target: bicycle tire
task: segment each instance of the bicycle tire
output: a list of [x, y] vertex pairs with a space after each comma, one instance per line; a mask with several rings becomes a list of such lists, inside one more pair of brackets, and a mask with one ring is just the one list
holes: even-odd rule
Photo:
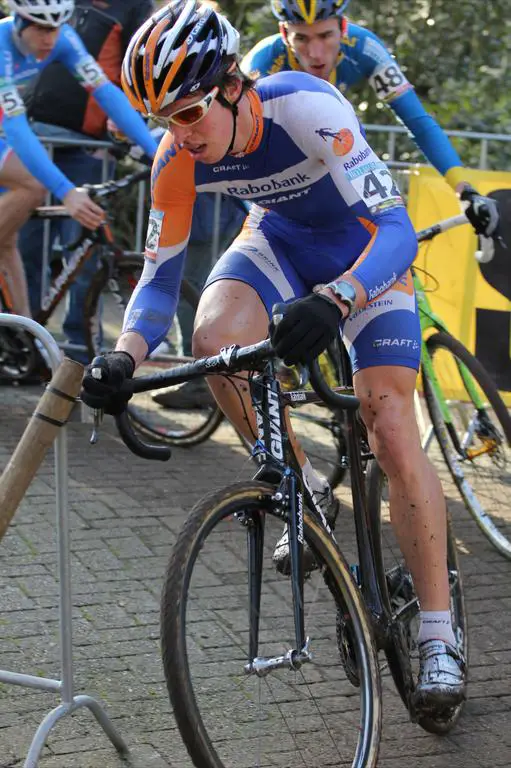
[[[387, 535], [382, 530], [382, 503], [386, 481], [385, 475], [375, 460], [371, 460], [368, 464], [366, 479], [368, 511], [373, 540], [376, 575], [385, 607], [389, 616], [393, 616], [398, 609], [416, 598], [411, 575], [397, 546], [391, 557], [383, 551], [388, 547]], [[455, 707], [441, 712], [436, 716], [415, 712], [413, 697], [415, 688], [414, 673], [417, 673], [416, 644], [410, 622], [393, 622], [390, 627], [384, 649], [389, 668], [397, 690], [412, 719], [428, 732], [445, 735], [453, 728], [463, 709], [464, 701]], [[462, 580], [456, 545], [448, 513], [447, 520], [447, 563], [451, 594], [451, 611], [458, 650], [462, 653], [466, 666], [468, 662], [468, 632]], [[394, 539], [391, 531], [388, 540]], [[417, 601], [417, 615], [419, 610]]]
[[[208, 439], [216, 430], [223, 420], [223, 414], [216, 404], [200, 409], [179, 410], [170, 408], [158, 408], [152, 405], [151, 393], [147, 393], [142, 406], [138, 404], [142, 400], [134, 398], [128, 405], [128, 412], [134, 428], [142, 435], [164, 444], [186, 447], [191, 447]], [[112, 267], [106, 262], [95, 275], [85, 301], [85, 314], [86, 342], [91, 358], [102, 350], [98, 340], [97, 310], [102, 297], [110, 293], [113, 298], [112, 305], [113, 326], [108, 339], [111, 346], [121, 331], [122, 316], [142, 271], [144, 262], [143, 256], [138, 254], [125, 254], [115, 260]], [[139, 369], [139, 373], [155, 373], [154, 368], [161, 369], [177, 365], [189, 359], [184, 356], [165, 353], [147, 360]], [[181, 284], [180, 294], [191, 308], [195, 311], [198, 305], [199, 293], [184, 279]]]
[[[506, 559], [511, 559], [511, 516], [507, 513], [508, 501], [502, 488], [502, 475], [511, 461], [511, 417], [491, 377], [479, 361], [456, 339], [446, 332], [439, 332], [432, 335], [426, 342], [438, 383], [442, 387], [440, 364], [446, 365], [450, 357], [464, 365], [477, 385], [485, 400], [491, 407], [491, 411], [485, 409], [484, 423], [480, 421], [482, 417], [475, 406], [471, 406], [472, 401], [459, 375], [457, 385], [463, 387], [466, 394], [455, 408], [448, 405], [452, 420], [451, 429], [445, 423], [432, 386], [423, 368], [422, 376], [425, 399], [434, 432], [439, 444], [441, 453], [467, 510], [488, 540]], [[458, 430], [460, 417], [465, 418], [466, 405], [461, 404], [466, 402], [472, 411], [470, 419], [465, 419], [470, 424], [474, 418], [482, 425], [487, 434], [480, 438], [476, 425], [471, 439], [475, 442], [469, 444], [473, 458], [465, 459], [457, 449], [453, 439], [453, 430]], [[484, 440], [490, 438], [494, 441], [494, 448], [484, 449]], [[477, 489], [484, 483], [484, 504]], [[508, 486], [511, 481], [511, 475], [508, 470], [504, 486]], [[461, 445], [464, 438], [457, 433], [457, 439]], [[500, 497], [496, 496], [500, 484], [501, 490]], [[465, 429], [465, 439], [470, 433]], [[495, 493], [488, 499], [488, 493]], [[480, 446], [483, 450], [477, 453]]]
[[[267, 533], [269, 523], [282, 525], [282, 518], [275, 508], [272, 498], [275, 489], [270, 485], [254, 481], [247, 483], [238, 483], [209, 494], [196, 505], [188, 516], [174, 547], [166, 573], [161, 602], [161, 641], [163, 665], [170, 699], [181, 735], [195, 766], [202, 768], [226, 768], [213, 744], [197, 702], [196, 695], [202, 693], [203, 686], [194, 687], [190, 665], [200, 640], [195, 628], [197, 602], [189, 602], [191, 585], [196, 564], [199, 578], [214, 591], [216, 582], [213, 578], [203, 580], [206, 575], [197, 559], [208, 547], [208, 539], [222, 522], [232, 523], [244, 535], [239, 515], [259, 515], [263, 518], [262, 527]], [[381, 689], [371, 627], [361, 595], [352, 578], [347, 564], [328, 533], [304, 510], [304, 535], [323, 564], [331, 580], [326, 592], [344, 604], [356, 625], [357, 646], [362, 674], [361, 694], [364, 710], [359, 723], [356, 716], [351, 724], [353, 736], [357, 744], [352, 766], [375, 766], [377, 760], [381, 723]], [[220, 575], [224, 566], [229, 577], [229, 562], [240, 550], [222, 536], [218, 539], [223, 555], [216, 560], [215, 573]], [[211, 730], [222, 729], [221, 717], [224, 711], [217, 700], [224, 687], [223, 681], [216, 680], [208, 701], [215, 695]], [[226, 598], [221, 597], [225, 584], [212, 598], [206, 596], [208, 616], [214, 609], [215, 600], [220, 612], [225, 606]], [[328, 647], [330, 664], [335, 657], [335, 638]], [[275, 573], [271, 562], [271, 583], [283, 583]], [[228, 601], [238, 604], [232, 593], [232, 571]], [[237, 662], [243, 652], [233, 639]], [[187, 619], [189, 615], [192, 640], [187, 642]], [[209, 669], [206, 648], [200, 661]], [[223, 669], [232, 670], [222, 653]], [[240, 584], [239, 570], [235, 571], [234, 585]], [[244, 674], [239, 680], [254, 680], [253, 676]], [[238, 711], [238, 720], [244, 720], [245, 712]], [[238, 625], [248, 628], [248, 624], [238, 618]], [[283, 613], [278, 613], [280, 626], [284, 621]], [[250, 708], [251, 702], [242, 695], [242, 699]], [[279, 681], [271, 674], [272, 686]], [[341, 696], [339, 691], [342, 681], [337, 681], [337, 693]], [[227, 716], [227, 728], [234, 725]], [[307, 762], [312, 767], [324, 764]], [[351, 683], [343, 682], [352, 692]], [[245, 765], [249, 759], [247, 753], [244, 757]], [[222, 749], [228, 749], [221, 740]], [[217, 576], [221, 583], [225, 577]], [[208, 636], [204, 629], [201, 636]], [[240, 594], [246, 596], [246, 588]], [[229, 768], [237, 762], [229, 762]], [[312, 668], [306, 664], [304, 670]]]
[[[0, 381], [16, 384], [22, 384], [28, 380], [31, 380], [40, 368], [42, 360], [36, 348], [33, 336], [25, 331], [6, 326], [0, 326]], [[9, 306], [0, 287], [0, 312], [11, 313]]]

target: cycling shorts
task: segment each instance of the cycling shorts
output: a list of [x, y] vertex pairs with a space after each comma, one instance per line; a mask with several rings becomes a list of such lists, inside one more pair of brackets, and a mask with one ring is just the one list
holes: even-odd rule
[[[278, 302], [285, 302], [310, 294], [314, 286], [335, 279], [346, 270], [346, 255], [352, 265], [359, 256], [359, 252], [351, 254], [352, 244], [348, 241], [341, 241], [331, 233], [316, 233], [308, 239], [303, 230], [296, 232], [295, 238], [288, 232], [285, 238], [272, 232], [272, 227], [264, 227], [264, 220], [256, 227], [246, 225], [240, 234], [215, 265], [206, 282], [206, 287], [219, 280], [230, 279], [246, 283], [256, 290], [270, 317], [273, 305]], [[388, 290], [369, 303], [365, 308], [354, 312], [343, 324], [343, 338], [351, 360], [353, 372], [373, 366], [401, 366], [419, 370], [421, 348], [421, 328], [411, 273], [408, 271]], [[335, 254], [342, 252], [342, 258], [335, 259]], [[417, 244], [411, 242], [410, 247], [415, 249]]]

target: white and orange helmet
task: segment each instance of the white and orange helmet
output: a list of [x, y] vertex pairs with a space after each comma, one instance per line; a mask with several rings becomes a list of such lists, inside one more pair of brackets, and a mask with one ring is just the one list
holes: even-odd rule
[[152, 15], [139, 29], [132, 38], [123, 60], [121, 82], [123, 89], [133, 106], [144, 114], [156, 113], [175, 101], [196, 91], [211, 89], [232, 64], [232, 57], [239, 53], [239, 34], [225, 17], [208, 6], [199, 4], [194, 0], [174, 0], [169, 5]]

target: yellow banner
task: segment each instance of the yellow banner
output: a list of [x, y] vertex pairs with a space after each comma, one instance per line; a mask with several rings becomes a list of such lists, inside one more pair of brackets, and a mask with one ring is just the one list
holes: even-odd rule
[[[474, 256], [477, 246], [477, 239], [470, 225], [451, 230], [420, 246], [416, 264], [433, 276], [438, 283], [437, 290], [427, 294], [433, 309], [445, 322], [450, 332], [478, 357], [497, 383], [507, 404], [511, 404], [511, 255], [501, 251], [499, 258], [488, 264], [479, 265]], [[408, 210], [416, 229], [420, 230], [441, 220], [460, 213], [460, 204], [454, 192], [441, 175], [429, 167], [421, 167], [412, 173], [409, 187]], [[511, 188], [511, 173], [467, 169], [464, 178], [483, 194]], [[428, 290], [435, 287], [434, 281], [420, 275]]]

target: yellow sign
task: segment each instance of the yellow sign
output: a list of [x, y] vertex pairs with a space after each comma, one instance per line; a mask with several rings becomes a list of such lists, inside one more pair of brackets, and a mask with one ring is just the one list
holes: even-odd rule
[[[468, 225], [451, 230], [420, 246], [416, 264], [433, 276], [439, 283], [438, 289], [428, 295], [432, 308], [445, 322], [450, 332], [478, 357], [497, 383], [508, 405], [511, 401], [511, 253], [504, 264], [496, 258], [488, 264], [479, 264], [474, 257], [477, 246], [477, 239], [471, 227]], [[409, 189], [408, 210], [416, 229], [420, 230], [441, 220], [460, 213], [460, 204], [454, 192], [441, 175], [429, 167], [420, 167], [411, 176]], [[511, 173], [467, 169], [464, 179], [484, 194], [501, 190], [511, 190]], [[424, 277], [426, 287], [432, 288], [435, 282]]]

